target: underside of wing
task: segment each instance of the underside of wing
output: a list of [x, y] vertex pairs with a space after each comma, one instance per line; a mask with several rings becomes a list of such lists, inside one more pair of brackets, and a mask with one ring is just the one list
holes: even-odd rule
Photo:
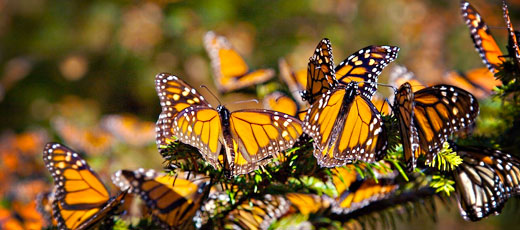
[[329, 148], [329, 143], [334, 141], [334, 129], [337, 125], [337, 121], [345, 96], [346, 92], [344, 89], [340, 89], [327, 93], [317, 101], [311, 105], [304, 119], [304, 132], [308, 134], [314, 140], [313, 144], [314, 148], [314, 155], [320, 165], [327, 165], [328, 167], [332, 167], [343, 164], [344, 162], [333, 157], [333, 154], [328, 154], [325, 149]]
[[180, 112], [174, 119], [173, 124], [173, 133], [181, 142], [198, 148], [204, 159], [217, 169], [221, 167], [218, 159], [220, 153], [221, 145], [220, 140], [222, 136], [222, 124], [218, 112], [212, 108], [204, 106], [189, 107]]
[[302, 94], [302, 99], [308, 101], [310, 105], [316, 101], [325, 93], [330, 89], [336, 86], [337, 82], [335, 78], [333, 57], [332, 54], [332, 48], [329, 40], [324, 37], [317, 46], [313, 55], [309, 60], [307, 73], [306, 90]]
[[504, 204], [504, 201], [502, 197], [503, 185], [500, 179], [491, 166], [483, 163], [477, 157], [466, 154], [460, 154], [463, 159], [463, 163], [457, 167], [456, 171], [454, 171], [454, 176], [456, 184], [457, 197], [459, 201], [459, 207], [462, 217], [467, 220], [475, 221], [492, 214], [498, 214], [501, 210]]
[[386, 149], [387, 141], [381, 116], [375, 107], [367, 98], [362, 95], [356, 95], [350, 103], [346, 111], [340, 112], [344, 121], [343, 129], [338, 133], [339, 135], [335, 142], [334, 155], [335, 158], [343, 160], [354, 161], [359, 160], [367, 162], [374, 162], [383, 158], [386, 153]]
[[419, 146], [419, 137], [413, 120], [415, 103], [414, 100], [414, 95], [412, 91], [412, 86], [406, 81], [399, 89], [396, 95], [395, 99], [396, 113], [398, 117], [399, 123], [399, 130], [401, 137], [406, 166], [407, 171], [409, 172], [413, 171], [416, 166], [416, 160], [419, 154], [417, 150]]
[[155, 80], [156, 90], [158, 94], [162, 111], [156, 124], [156, 140], [158, 148], [161, 149], [165, 146], [174, 141], [173, 134], [173, 120], [179, 112], [191, 106], [202, 105], [212, 107], [205, 101], [204, 97], [188, 84], [176, 76], [165, 73], [156, 75]]
[[[53, 214], [58, 223], [58, 228], [67, 228], [72, 229], [83, 228], [83, 226], [93, 224], [104, 217], [108, 211], [112, 209], [112, 202], [108, 202], [110, 198], [110, 194], [97, 175], [79, 155], [79, 154], [65, 146], [57, 143], [48, 143], [45, 148], [44, 153], [44, 161], [55, 182], [56, 187], [55, 199], [53, 202]], [[120, 203], [122, 198], [118, 198]]]
[[113, 179], [115, 184], [134, 193], [139, 194], [149, 208], [152, 209], [152, 214], [165, 226], [169, 228], [176, 227], [192, 223], [191, 219], [200, 207], [205, 189], [209, 184], [210, 178], [201, 175], [189, 174], [181, 172], [173, 176], [162, 173], [158, 173], [153, 170], [138, 169], [134, 171], [126, 170], [119, 171], [115, 173]]
[[498, 72], [498, 67], [502, 64], [504, 60], [503, 55], [495, 40], [491, 34], [488, 27], [480, 15], [473, 6], [466, 1], [461, 1], [461, 7], [462, 15], [467, 25], [470, 29], [470, 34], [473, 41], [476, 49], [480, 55], [483, 61], [491, 72], [494, 73]]
[[212, 31], [210, 31], [205, 34], [204, 41], [205, 47], [210, 57], [215, 76], [215, 80], [219, 88], [222, 92], [226, 92], [250, 86], [264, 82], [274, 77], [274, 70], [270, 69], [261, 69], [254, 71], [250, 71], [248, 66], [244, 60], [232, 46], [225, 37], [217, 35]]

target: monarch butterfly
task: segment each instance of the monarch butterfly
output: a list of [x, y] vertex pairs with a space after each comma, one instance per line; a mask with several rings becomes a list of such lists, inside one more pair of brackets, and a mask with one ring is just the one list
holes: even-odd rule
[[316, 213], [323, 212], [331, 208], [334, 201], [329, 197], [325, 195], [319, 196], [315, 194], [293, 193], [289, 193], [284, 196], [297, 210], [299, 214], [307, 215]]
[[285, 199], [281, 196], [275, 196], [268, 194], [260, 199], [250, 199], [249, 202], [245, 201], [232, 211], [229, 214], [226, 218], [226, 222], [225, 229], [268, 229], [271, 224], [277, 219], [287, 213], [290, 207]]
[[371, 162], [381, 159], [386, 153], [386, 135], [380, 114], [377, 109], [370, 100], [374, 94], [377, 87], [377, 77], [385, 66], [397, 57], [398, 47], [384, 46], [369, 46], [351, 55], [334, 69], [331, 45], [328, 39], [323, 39], [319, 44], [309, 62], [307, 85], [307, 90], [302, 93], [304, 97], [311, 105], [304, 119], [304, 131], [314, 139], [314, 155], [318, 160], [319, 166], [330, 167], [340, 166], [355, 160], [361, 160]]
[[153, 216], [158, 219], [162, 226], [166, 228], [177, 227], [182, 226], [186, 227], [193, 223], [192, 219], [196, 212], [200, 207], [204, 193], [210, 182], [208, 177], [196, 175], [190, 175], [186, 173], [179, 173], [175, 176], [171, 176], [163, 173], [158, 173], [153, 170], [145, 170], [141, 168], [135, 171], [127, 170], [120, 170], [113, 175], [113, 182], [122, 190], [132, 192], [140, 195], [147, 205], [152, 211]]
[[491, 214], [499, 214], [502, 208], [509, 197], [520, 194], [520, 163], [519, 159], [511, 155], [503, 153], [498, 150], [473, 146], [458, 146], [452, 144], [452, 147], [463, 160], [462, 164], [457, 167], [453, 174], [456, 184], [457, 197], [459, 202], [460, 213], [465, 220], [477, 221]]
[[503, 55], [495, 40], [491, 34], [488, 27], [480, 15], [474, 7], [466, 1], [462, 0], [461, 3], [461, 7], [462, 15], [467, 25], [470, 29], [470, 34], [476, 49], [489, 70], [494, 74], [498, 72], [498, 68], [504, 61]]
[[[175, 76], [160, 73], [156, 78], [158, 92], [163, 110], [158, 122], [161, 126], [157, 129], [163, 133], [158, 135], [160, 140], [171, 140], [174, 135], [182, 142], [197, 147], [205, 160], [209, 162], [213, 167], [219, 168], [222, 163], [226, 171], [234, 175], [249, 173], [262, 165], [267, 164], [270, 156], [291, 147], [302, 133], [302, 125], [299, 120], [284, 113], [265, 110], [242, 110], [231, 112], [221, 104], [215, 109], [211, 107], [197, 91]], [[225, 149], [225, 156], [219, 159], [220, 149], [223, 144]]]
[[209, 55], [215, 76], [216, 85], [221, 92], [227, 92], [250, 86], [264, 82], [274, 77], [274, 70], [270, 69], [262, 69], [251, 71], [245, 62], [235, 49], [231, 45], [225, 37], [216, 35], [213, 31], [208, 31], [204, 37], [204, 45]]
[[43, 159], [47, 168], [53, 177], [56, 191], [53, 203], [52, 215], [57, 222], [58, 229], [86, 229], [94, 226], [104, 219], [110, 217], [110, 213], [116, 210], [118, 206], [124, 199], [125, 192], [121, 192], [116, 196], [111, 198], [107, 189], [103, 184], [97, 175], [79, 155], [79, 154], [65, 146], [57, 143], [48, 143], [45, 147], [43, 155]]
[[385, 156], [387, 143], [386, 132], [382, 122], [382, 118], [377, 109], [368, 98], [360, 94], [358, 86], [356, 82], [351, 82], [345, 87], [340, 87], [328, 92], [310, 107], [304, 119], [304, 132], [311, 136], [314, 140], [314, 155], [317, 159], [320, 166], [329, 167], [333, 167], [340, 166], [355, 160], [360, 160], [368, 162], [373, 162], [381, 159]]
[[425, 88], [413, 93], [410, 83], [404, 83], [396, 93], [396, 99], [394, 103], [394, 110], [398, 117], [400, 125], [399, 125], [407, 169], [410, 171], [414, 169], [416, 165], [416, 159], [421, 155], [426, 155], [426, 164], [430, 163], [442, 147], [443, 144], [451, 134], [462, 129], [467, 129], [473, 124], [479, 112], [479, 107], [478, 102], [473, 95], [462, 89], [449, 85], [438, 85]]
[[103, 118], [101, 122], [102, 126], [115, 137], [121, 141], [128, 144], [136, 146], [142, 146], [146, 145], [150, 143], [154, 140], [155, 136], [155, 124], [151, 122], [139, 120], [136, 116], [130, 115], [108, 115]]
[[294, 116], [298, 113], [298, 106], [295, 101], [286, 95], [280, 92], [276, 91], [266, 96], [263, 101], [264, 107], [266, 109], [284, 113], [289, 115]]
[[279, 67], [280, 75], [282, 79], [287, 85], [294, 98], [298, 105], [302, 106], [305, 104], [302, 99], [300, 92], [306, 88], [307, 80], [307, 69], [293, 70], [289, 65], [285, 59], [281, 58], [279, 61]]
[[356, 171], [353, 165], [349, 165], [345, 167], [338, 167], [332, 170], [332, 181], [339, 196], [334, 200], [332, 212], [346, 214], [363, 207], [367, 205], [371, 202], [383, 199], [392, 194], [399, 186], [394, 180], [397, 174], [393, 172], [379, 171], [375, 176], [377, 177], [377, 181], [372, 178], [362, 178]]

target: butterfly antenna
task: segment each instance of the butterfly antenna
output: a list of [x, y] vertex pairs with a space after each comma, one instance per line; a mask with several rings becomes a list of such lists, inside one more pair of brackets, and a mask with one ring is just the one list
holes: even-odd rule
[[223, 104], [221, 102], [216, 95], [214, 94], [213, 93], [208, 87], [204, 85], [200, 85], [200, 87], [205, 89], [216, 99], [220, 106], [221, 105]]
[[246, 100], [233, 102], [230, 104], [239, 104], [243, 103], [256, 102], [258, 105], [259, 101], [256, 99], [249, 99], [251, 100]]
[[376, 83], [379, 85], [391, 88], [394, 92], [395, 94], [397, 92], [397, 88], [389, 84], [381, 83]]

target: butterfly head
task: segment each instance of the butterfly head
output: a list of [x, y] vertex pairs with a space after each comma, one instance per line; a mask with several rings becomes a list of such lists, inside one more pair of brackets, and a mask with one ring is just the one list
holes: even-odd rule
[[310, 92], [307, 90], [301, 90], [303, 91], [299, 91], [301, 92], [299, 93], [303, 101], [308, 101], [311, 97]]
[[354, 81], [352, 81], [348, 83], [345, 88], [350, 96], [355, 96], [361, 94], [361, 91], [359, 90], [359, 86], [358, 82]]
[[230, 124], [223, 124], [229, 122], [229, 120], [231, 113], [225, 106], [221, 105], [219, 105], [216, 110], [217, 110], [223, 122], [222, 126], [226, 127]]

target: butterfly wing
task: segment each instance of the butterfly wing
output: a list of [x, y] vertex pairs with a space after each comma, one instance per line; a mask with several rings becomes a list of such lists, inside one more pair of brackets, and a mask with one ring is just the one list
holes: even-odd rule
[[243, 59], [227, 40], [225, 37], [216, 35], [212, 30], [206, 33], [204, 40], [204, 44], [211, 60], [211, 63], [214, 71], [216, 83], [219, 88], [222, 92], [227, 92], [265, 82], [274, 76], [274, 70], [270, 69], [260, 69], [251, 72]]
[[226, 225], [225, 229], [268, 229], [271, 224], [277, 219], [285, 214], [290, 207], [285, 199], [280, 196], [273, 196], [268, 194], [263, 197], [263, 199], [252, 199], [239, 205], [236, 209], [232, 210], [226, 218]]
[[391, 108], [389, 102], [388, 104], [388, 100], [381, 95], [376, 93], [372, 98], [371, 102], [372, 102], [379, 112], [379, 113], [383, 115], [387, 115], [387, 116], [391, 114]]
[[209, 184], [210, 178], [198, 175], [189, 175], [184, 173], [180, 173], [175, 176], [156, 172], [153, 170], [145, 170], [141, 168], [135, 171], [123, 170], [116, 172], [113, 176], [114, 183], [123, 190], [128, 190], [139, 195], [151, 210], [155, 218], [159, 219], [161, 224], [167, 228], [185, 226], [192, 223], [191, 220], [201, 205], [204, 192]]
[[208, 106], [191, 106], [179, 112], [173, 119], [173, 134], [182, 142], [198, 148], [204, 159], [210, 163], [215, 168], [220, 168], [218, 157], [220, 153], [221, 145], [220, 140], [222, 136], [222, 123], [218, 112], [214, 109]]
[[325, 165], [332, 167], [343, 165], [345, 162], [335, 159], [332, 154], [328, 155], [324, 150], [329, 146], [330, 139], [334, 139], [333, 135], [337, 135], [333, 132], [336, 125], [345, 95], [345, 90], [341, 89], [342, 90], [336, 90], [332, 92], [328, 92], [326, 95], [310, 106], [304, 120], [304, 126], [303, 131], [313, 138], [314, 151], [314, 155], [320, 165]]
[[476, 221], [492, 214], [498, 214], [501, 210], [504, 204], [504, 200], [502, 196], [502, 192], [504, 189], [503, 184], [493, 168], [485, 162], [487, 160], [480, 154], [461, 151], [457, 153], [463, 158], [463, 163], [457, 167], [453, 174], [456, 184], [457, 198], [459, 202], [459, 209], [463, 218], [467, 220]]
[[337, 213], [341, 213], [345, 214], [361, 208], [367, 205], [371, 202], [383, 199], [387, 197], [399, 187], [395, 180], [397, 173], [391, 172], [376, 172], [377, 181], [373, 178], [364, 178], [360, 176], [353, 165], [348, 165], [345, 167], [337, 167], [332, 170], [332, 181], [339, 196], [335, 198], [333, 211]]
[[159, 116], [156, 126], [156, 138], [157, 146], [160, 150], [165, 146], [174, 141], [173, 134], [173, 130], [175, 126], [173, 122], [178, 113], [191, 106], [201, 105], [211, 107], [205, 100], [203, 96], [200, 94], [192, 87], [176, 76], [165, 73], [161, 73], [155, 76], [155, 85], [157, 93], [159, 97], [162, 110], [161, 114]]
[[516, 195], [520, 194], [520, 160], [515, 156], [501, 152], [500, 150], [482, 147], [480, 146], [461, 146], [450, 143], [453, 148], [459, 155], [464, 156], [476, 158], [481, 162], [486, 165], [488, 165], [493, 168], [495, 174], [499, 176], [500, 180], [503, 184], [504, 188], [503, 194], [505, 199], [509, 198]]
[[279, 67], [280, 75], [282, 79], [287, 85], [294, 98], [301, 107], [305, 104], [302, 100], [300, 93], [301, 91], [305, 90], [307, 82], [307, 69], [302, 69], [297, 71], [293, 71], [293, 69], [289, 65], [285, 59], [281, 58], [279, 61]]
[[504, 17], [505, 20], [508, 28], [509, 38], [509, 45], [511, 50], [513, 50], [514, 56], [515, 59], [517, 64], [520, 64], [520, 49], [517, 38], [515, 34], [515, 31], [511, 22], [511, 20], [509, 16], [508, 7], [505, 0], [504, 0], [502, 6]]
[[235, 158], [241, 157], [251, 162], [258, 162], [270, 156], [275, 155], [279, 152], [287, 149], [293, 146], [302, 133], [302, 123], [296, 118], [284, 113], [266, 110], [240, 110], [231, 113], [229, 120], [229, 127], [233, 142], [233, 149], [236, 147], [240, 152], [235, 151]]
[[381, 159], [385, 155], [386, 143], [386, 136], [382, 122], [381, 116], [375, 107], [367, 98], [362, 95], [357, 94], [355, 88], [350, 87], [345, 89], [341, 88], [328, 93], [310, 107], [304, 122], [304, 131], [314, 139], [314, 156], [318, 159], [318, 163], [323, 166], [330, 167], [340, 166], [349, 161], [360, 160], [370, 162]]
[[469, 129], [474, 122], [479, 112], [479, 107], [478, 102], [473, 95], [462, 89], [448, 85], [436, 85], [417, 91], [414, 96], [415, 110], [414, 108], [413, 120], [416, 126], [419, 137], [419, 142], [421, 154], [427, 154], [427, 164], [431, 162], [444, 143], [450, 135], [458, 131]]
[[[452, 71], [443, 76], [442, 83], [452, 85], [466, 90], [471, 93], [477, 98], [485, 98], [492, 94], [492, 90], [499, 81], [496, 81], [493, 74], [486, 67], [482, 67], [474, 70], [469, 71], [466, 73], [460, 73], [456, 71]], [[482, 88], [481, 84], [484, 86]]]
[[381, 72], [388, 64], [396, 59], [398, 54], [399, 48], [394, 46], [368, 46], [354, 53], [338, 65], [335, 69], [336, 78], [342, 84], [346, 85], [353, 81], [357, 82], [360, 90], [363, 95], [370, 100], [377, 90], [377, 80]]
[[82, 229], [87, 228], [97, 223], [102, 219], [122, 201], [123, 197], [123, 192], [116, 198], [111, 200], [108, 191], [101, 181], [98, 176], [78, 154], [69, 148], [57, 143], [48, 143], [45, 147], [43, 158], [46, 166], [53, 177], [56, 191], [52, 214], [57, 221], [59, 229]]
[[463, 0], [461, 3], [461, 7], [462, 15], [467, 25], [470, 29], [470, 34], [475, 46], [483, 61], [491, 72], [494, 73], [498, 72], [498, 67], [502, 64], [504, 60], [503, 55], [495, 40], [492, 36], [490, 32], [488, 27], [480, 15], [472, 5], [468, 2]]
[[325, 93], [336, 85], [335, 75], [334, 70], [334, 65], [332, 53], [332, 48], [330, 42], [327, 38], [323, 38], [317, 46], [312, 57], [309, 59], [307, 75], [307, 79], [306, 90], [302, 92], [302, 99], [309, 102], [309, 104], [313, 104], [317, 100]]
[[501, 85], [502, 84], [500, 80], [496, 79], [493, 74], [488, 71], [485, 67], [481, 67], [483, 68], [478, 68], [470, 70], [463, 74], [463, 77], [477, 87], [485, 91], [486, 95], [488, 96], [492, 94], [494, 88]]
[[405, 156], [406, 168], [408, 172], [413, 171], [416, 165], [416, 160], [418, 156], [419, 152], [417, 151], [419, 146], [419, 137], [413, 120], [415, 103], [414, 105], [414, 95], [412, 91], [412, 87], [407, 81], [399, 89], [396, 94], [395, 101], [395, 109], [399, 122], [399, 130], [401, 137], [404, 155]]
[[277, 91], [272, 93], [268, 95], [264, 98], [263, 103], [265, 109], [271, 110], [284, 113], [295, 117], [298, 111], [298, 106], [294, 100], [288, 96], [282, 93]]
[[299, 213], [303, 215], [307, 215], [322, 212], [329, 209], [332, 205], [333, 201], [330, 197], [324, 195], [320, 196], [315, 194], [295, 193], [289, 193], [284, 195], [290, 203], [297, 209]]

